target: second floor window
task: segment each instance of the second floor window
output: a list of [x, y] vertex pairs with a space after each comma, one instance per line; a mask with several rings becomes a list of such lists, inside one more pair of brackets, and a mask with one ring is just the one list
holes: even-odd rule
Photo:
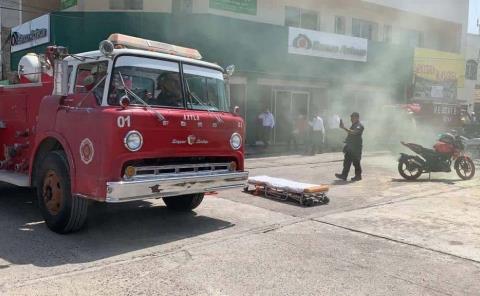
[[346, 32], [346, 18], [343, 16], [336, 16], [335, 19], [335, 33], [338, 34], [345, 34]]
[[143, 0], [110, 0], [110, 9], [115, 10], [143, 10]]
[[363, 20], [359, 19], [353, 19], [352, 22], [352, 36], [363, 38], [370, 40], [377, 40], [378, 30], [378, 24], [373, 22]]
[[422, 47], [423, 45], [423, 33], [415, 30], [407, 29], [398, 29], [399, 40], [400, 44], [409, 45], [407, 46], [416, 47]]
[[387, 43], [391, 43], [392, 41], [392, 26], [390, 25], [384, 25], [383, 34], [383, 41]]
[[172, 5], [172, 9], [173, 13], [181, 13], [179, 14], [186, 13], [192, 13], [193, 5], [193, 0], [173, 0]]
[[319, 30], [319, 17], [317, 12], [294, 7], [290, 7], [286, 6], [285, 23], [286, 26], [296, 27], [313, 30]]
[[469, 80], [477, 80], [477, 75], [478, 63], [474, 60], [468, 60], [466, 64], [466, 69], [465, 78]]

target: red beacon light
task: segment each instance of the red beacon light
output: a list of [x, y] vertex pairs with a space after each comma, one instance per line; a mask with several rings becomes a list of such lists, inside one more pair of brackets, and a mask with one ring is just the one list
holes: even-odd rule
[[198, 50], [189, 48], [182, 47], [165, 43], [139, 38], [121, 34], [116, 33], [109, 36], [108, 40], [114, 45], [114, 48], [120, 48], [139, 49], [168, 54], [180, 56], [194, 59], [201, 60], [202, 57]]

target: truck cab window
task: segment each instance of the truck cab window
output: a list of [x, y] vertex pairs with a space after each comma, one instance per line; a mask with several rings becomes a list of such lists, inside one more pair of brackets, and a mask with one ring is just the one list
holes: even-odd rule
[[99, 62], [80, 64], [77, 69], [77, 73], [75, 83], [75, 93], [87, 93], [91, 91], [96, 101], [99, 106], [102, 102], [103, 94], [104, 93], [105, 83], [108, 67], [108, 62], [106, 61]]
[[229, 105], [224, 81], [222, 72], [218, 70], [207, 68], [190, 65], [184, 65], [185, 81], [187, 92], [187, 103], [189, 108], [199, 110], [218, 111], [229, 112]]
[[109, 93], [108, 100], [109, 105], [118, 105], [121, 97], [128, 96], [132, 105], [142, 105], [141, 100], [152, 106], [167, 107], [183, 107], [184, 105], [180, 80], [179, 65], [175, 62], [166, 61], [154, 59], [129, 56], [122, 56], [117, 59], [113, 72], [112, 79], [112, 86]]

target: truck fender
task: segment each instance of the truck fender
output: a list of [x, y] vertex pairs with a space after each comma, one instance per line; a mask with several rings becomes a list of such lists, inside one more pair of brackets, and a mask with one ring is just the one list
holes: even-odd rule
[[[76, 168], [74, 158], [71, 151], [70, 147], [64, 137], [59, 134], [55, 132], [46, 132], [41, 138], [37, 139], [36, 143], [39, 143], [35, 147], [34, 151], [32, 155], [33, 156], [30, 161], [30, 174], [31, 186], [33, 187], [35, 186], [34, 182], [35, 172], [34, 168], [37, 163], [36, 162], [37, 159], [44, 151], [41, 151], [42, 147], [46, 144], [46, 141], [51, 140], [58, 142], [62, 147], [64, 152], [67, 157], [71, 182], [71, 188], [74, 193], [76, 189]], [[46, 150], [47, 153], [50, 150]]]

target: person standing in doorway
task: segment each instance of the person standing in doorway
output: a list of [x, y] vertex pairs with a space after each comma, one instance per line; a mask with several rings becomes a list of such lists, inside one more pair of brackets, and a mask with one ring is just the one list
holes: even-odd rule
[[340, 120], [340, 128], [346, 131], [348, 135], [347, 136], [345, 141], [345, 145], [343, 150], [344, 154], [343, 170], [341, 174], [334, 174], [337, 178], [345, 181], [347, 179], [352, 163], [353, 163], [355, 170], [355, 176], [350, 180], [355, 181], [360, 181], [362, 177], [361, 159], [363, 143], [362, 137], [364, 129], [364, 126], [360, 122], [360, 117], [359, 113], [355, 112], [351, 114], [351, 119], [352, 125], [349, 129], [345, 127], [343, 122], [344, 121]]
[[325, 129], [323, 120], [321, 116], [317, 113], [309, 123], [311, 127], [311, 146], [310, 155], [314, 155], [318, 153], [323, 153], [323, 147], [325, 136]]
[[273, 129], [275, 126], [275, 120], [273, 115], [268, 108], [265, 108], [264, 112], [261, 113], [258, 117], [261, 122], [262, 126], [262, 140], [264, 144], [264, 147], [266, 148], [268, 147], [270, 143], [270, 139]]
[[297, 137], [297, 143], [302, 143], [305, 147], [305, 153], [307, 148], [308, 128], [308, 121], [305, 114], [301, 112], [300, 112], [296, 120], [295, 125], [295, 131], [294, 131]]

